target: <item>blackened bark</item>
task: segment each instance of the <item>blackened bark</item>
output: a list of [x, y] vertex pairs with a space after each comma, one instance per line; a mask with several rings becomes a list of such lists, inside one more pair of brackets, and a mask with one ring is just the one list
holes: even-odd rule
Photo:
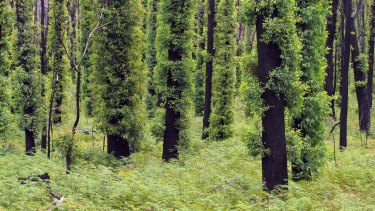
[[31, 130], [26, 128], [25, 130], [26, 150], [26, 154], [29, 155], [34, 155], [36, 152], [35, 141], [34, 136], [34, 132]]
[[350, 35], [351, 49], [352, 60], [354, 73], [356, 96], [357, 96], [358, 107], [359, 121], [360, 130], [367, 133], [370, 127], [370, 102], [368, 96], [366, 84], [366, 75], [365, 70], [362, 70], [362, 64], [360, 60], [360, 52], [356, 30], [354, 16], [350, 16], [349, 22], [350, 26], [350, 31], [351, 31]]
[[[329, 15], [327, 19], [327, 24], [328, 38], [326, 44], [329, 49], [329, 51], [327, 55], [326, 54], [327, 63], [325, 83], [325, 89], [329, 96], [333, 96], [335, 91], [334, 90], [334, 71], [335, 65], [333, 57], [334, 46], [334, 42], [336, 30], [337, 15], [338, 5], [339, 0], [333, 0], [331, 9], [332, 15]], [[331, 103], [331, 107], [332, 111], [331, 115], [335, 118], [335, 112], [334, 101], [332, 98]]]
[[[41, 39], [40, 46], [41, 50], [40, 55], [41, 68], [41, 72], [45, 77], [47, 73], [47, 64], [46, 60], [47, 46], [47, 32], [46, 13], [45, 0], [41, 0], [41, 16], [40, 20], [41, 26]], [[47, 125], [46, 121], [43, 121], [42, 130], [41, 145], [41, 149], [45, 151], [47, 147]], [[42, 91], [41, 95], [44, 100], [46, 96], [46, 91], [45, 84], [43, 84]], [[47, 4], [48, 4], [48, 0], [47, 0]]]
[[[178, 121], [181, 116], [179, 112], [175, 109], [171, 107], [171, 101], [173, 101], [172, 97], [167, 97], [165, 105], [166, 112], [165, 119], [165, 126], [163, 147], [163, 151], [162, 160], [168, 161], [171, 159], [177, 159], [178, 157], [179, 131], [178, 125]], [[168, 50], [168, 61], [178, 61], [182, 59], [181, 53], [176, 49], [172, 48]], [[177, 87], [181, 87], [178, 81], [173, 80], [171, 70], [169, 70], [167, 77], [167, 88]], [[173, 96], [178, 98], [179, 96]]]
[[369, 64], [368, 79], [367, 86], [370, 103], [370, 109], [372, 106], [372, 102], [373, 96], [372, 98], [373, 88], [373, 82], [374, 64], [374, 52], [375, 34], [375, 3], [373, 3], [372, 8], [371, 26], [370, 31], [369, 50]]
[[76, 18], [77, 10], [77, 3], [74, 1], [76, 0], [71, 0], [68, 4], [69, 11], [70, 15], [70, 20], [71, 28], [69, 38], [70, 36], [70, 64], [73, 76], [74, 76], [75, 72], [74, 69], [74, 65], [76, 62], [76, 55], [77, 49], [76, 40], [76, 36], [77, 16]]
[[[287, 184], [288, 175], [287, 166], [286, 141], [285, 132], [285, 122], [284, 117], [285, 101], [273, 91], [267, 88], [262, 95], [262, 97], [264, 104], [268, 108], [262, 117], [262, 124], [263, 128], [262, 137], [262, 142], [265, 149], [270, 149], [270, 154], [266, 154], [262, 159], [262, 175], [264, 187], [268, 190], [272, 190], [278, 186]], [[281, 51], [276, 43], [267, 43], [262, 42], [262, 36], [265, 31], [263, 24], [266, 18], [262, 12], [259, 12], [257, 16], [256, 27], [257, 34], [258, 66], [258, 72], [257, 72], [259, 80], [262, 86], [265, 86], [269, 80], [269, 73], [274, 69], [281, 65]]]
[[209, 121], [211, 112], [212, 92], [212, 82], [213, 66], [213, 62], [212, 60], [215, 52], [214, 49], [214, 39], [215, 17], [215, 0], [209, 0], [208, 3], [208, 17], [207, 38], [207, 52], [210, 57], [206, 64], [206, 74], [205, 95], [204, 113], [203, 120], [203, 130], [202, 139], [206, 139], [208, 138], [208, 134], [207, 130], [209, 127], [210, 123]]
[[128, 141], [119, 135], [112, 134], [108, 134], [107, 137], [107, 150], [108, 154], [112, 154], [117, 158], [126, 157], [130, 156], [130, 145]]
[[56, 90], [56, 73], [54, 70], [53, 75], [53, 89], [50, 98], [50, 102], [48, 116], [48, 121], [47, 138], [47, 157], [50, 158], [51, 150], [51, 138], [52, 122], [53, 104], [55, 96]]
[[342, 52], [341, 83], [340, 87], [341, 99], [340, 125], [340, 148], [343, 149], [347, 146], [347, 125], [348, 103], [348, 75], [350, 55], [350, 32], [351, 34], [350, 25], [350, 20], [351, 16], [352, 6], [351, 0], [343, 0], [343, 11], [345, 15], [345, 29], [344, 28], [341, 30], [345, 30], [345, 35], [342, 39], [343, 39], [342, 46]]

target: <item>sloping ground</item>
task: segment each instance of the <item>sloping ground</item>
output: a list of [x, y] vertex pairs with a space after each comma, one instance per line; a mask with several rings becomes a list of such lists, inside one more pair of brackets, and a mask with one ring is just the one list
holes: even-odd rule
[[[63, 159], [56, 157], [51, 160], [46, 159], [40, 154], [34, 157], [28, 157], [13, 153], [11, 149], [3, 150], [0, 154], [0, 210], [26, 210], [47, 209], [52, 205], [53, 199], [46, 186], [54, 193], [65, 199], [59, 208], [63, 209], [102, 210], [118, 209], [123, 210], [145, 210], [149, 209], [162, 210], [177, 208], [183, 210], [225, 210], [229, 209], [250, 210], [368, 210], [375, 210], [375, 140], [371, 139], [367, 150], [358, 143], [352, 143], [345, 152], [338, 152], [336, 166], [332, 158], [330, 149], [328, 160], [326, 164], [312, 182], [289, 183], [289, 191], [282, 195], [270, 195], [263, 192], [261, 188], [261, 165], [259, 159], [248, 157], [245, 145], [239, 140], [233, 139], [225, 142], [208, 144], [197, 142], [190, 153], [182, 155], [181, 161], [167, 164], [160, 162], [161, 143], [150, 150], [133, 155], [131, 164], [123, 166], [107, 158], [97, 149], [89, 148], [85, 153], [81, 154], [72, 174], [66, 176]], [[21, 184], [17, 178], [42, 174], [46, 172], [50, 173], [51, 179], [50, 183], [32, 181]]]

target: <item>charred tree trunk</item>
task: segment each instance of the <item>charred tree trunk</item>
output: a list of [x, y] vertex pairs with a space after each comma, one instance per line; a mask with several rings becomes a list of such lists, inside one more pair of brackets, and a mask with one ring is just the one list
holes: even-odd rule
[[343, 149], [347, 146], [347, 125], [348, 103], [348, 85], [349, 81], [348, 76], [349, 69], [350, 53], [350, 33], [351, 35], [350, 23], [352, 7], [352, 3], [351, 0], [343, 0], [343, 12], [345, 15], [345, 29], [343, 27], [342, 30], [345, 30], [345, 36], [342, 39], [342, 54], [341, 81], [340, 85], [341, 99], [340, 126], [340, 148]]
[[375, 4], [374, 2], [372, 6], [371, 25], [370, 31], [369, 50], [369, 63], [368, 80], [367, 84], [368, 94], [370, 102], [370, 109], [372, 106], [373, 81], [374, 65], [374, 52], [375, 34]]
[[207, 52], [210, 58], [209, 59], [206, 64], [206, 73], [205, 96], [204, 113], [203, 120], [203, 130], [202, 139], [206, 139], [208, 138], [208, 134], [207, 129], [209, 128], [210, 122], [211, 106], [212, 98], [212, 85], [213, 63], [213, 57], [215, 52], [214, 49], [214, 39], [215, 17], [215, 0], [209, 0], [208, 5], [208, 16], [207, 39]]
[[[327, 19], [327, 24], [328, 38], [326, 44], [329, 49], [329, 51], [327, 55], [326, 54], [327, 63], [325, 85], [325, 89], [327, 92], [329, 96], [333, 97], [335, 91], [334, 90], [334, 73], [335, 65], [333, 57], [334, 47], [334, 42], [336, 30], [337, 15], [338, 5], [339, 0], [333, 0], [331, 9], [332, 15], [329, 15]], [[335, 112], [334, 101], [332, 98], [331, 103], [331, 107], [332, 111], [331, 115], [335, 118]]]
[[26, 128], [25, 131], [26, 148], [26, 154], [29, 155], [34, 155], [36, 152], [35, 144], [35, 140], [34, 136], [35, 136], [34, 132], [31, 130]]
[[[360, 131], [368, 133], [370, 126], [370, 102], [368, 96], [366, 84], [366, 75], [365, 70], [362, 69], [362, 63], [360, 59], [360, 51], [355, 24], [355, 20], [353, 16], [350, 16], [350, 19], [348, 19], [350, 28], [350, 35], [351, 51], [353, 67], [354, 72], [355, 86], [356, 93], [358, 105], [359, 121]], [[351, 7], [351, 0], [349, 3]]]
[[[172, 108], [171, 103], [173, 99], [169, 97], [166, 100], [165, 107], [166, 111], [165, 118], [165, 126], [163, 147], [163, 151], [162, 160], [168, 161], [171, 159], [177, 159], [178, 155], [179, 135], [178, 120], [180, 120], [181, 114], [176, 109]], [[172, 49], [168, 49], [168, 60], [176, 62], [177, 61], [181, 61], [182, 57], [181, 53]], [[180, 87], [178, 81], [173, 80], [171, 70], [169, 70], [167, 77], [167, 87]]]
[[73, 76], [75, 76], [74, 65], [76, 63], [77, 43], [76, 44], [77, 38], [76, 40], [77, 34], [76, 30], [77, 26], [77, 4], [76, 0], [70, 0], [67, 5], [69, 10], [70, 22], [70, 32], [69, 36], [70, 40], [70, 65], [72, 72]]
[[[262, 127], [263, 125], [262, 140], [263, 145], [266, 149], [270, 149], [271, 153], [265, 155], [262, 159], [262, 172], [263, 184], [267, 190], [272, 190], [278, 186], [287, 184], [288, 175], [287, 166], [287, 162], [286, 145], [284, 111], [285, 107], [285, 101], [282, 99], [274, 92], [267, 87], [262, 95], [264, 105], [269, 108], [264, 113], [262, 117]], [[262, 41], [262, 37], [265, 32], [263, 25], [266, 18], [264, 14], [260, 11], [257, 16], [256, 26], [258, 49], [258, 78], [263, 87], [269, 80], [269, 75], [271, 71], [281, 65], [281, 51], [278, 45], [274, 43], [265, 43]]]
[[112, 134], [108, 134], [107, 137], [107, 150], [108, 154], [112, 154], [117, 158], [126, 157], [130, 156], [130, 145], [128, 141], [119, 135]]
[[[46, 76], [47, 72], [47, 63], [46, 59], [47, 49], [47, 28], [48, 28], [46, 16], [46, 9], [45, 0], [41, 0], [41, 16], [40, 20], [41, 24], [41, 39], [40, 46], [41, 50], [40, 54], [41, 70], [42, 75]], [[41, 145], [41, 149], [45, 151], [47, 147], [47, 125], [46, 121], [43, 121], [42, 130]], [[42, 93], [41, 94], [43, 99], [45, 99], [46, 95], [46, 91], [45, 84], [44, 82], [42, 89]], [[47, 0], [47, 4], [48, 4], [48, 0]]]

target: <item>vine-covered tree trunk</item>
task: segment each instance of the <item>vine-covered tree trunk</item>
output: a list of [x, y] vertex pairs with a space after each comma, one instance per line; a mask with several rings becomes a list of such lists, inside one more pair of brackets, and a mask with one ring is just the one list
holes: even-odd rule
[[[325, 89], [329, 96], [333, 97], [335, 91], [334, 88], [334, 71], [335, 65], [333, 57], [334, 45], [335, 35], [336, 31], [337, 13], [339, 0], [333, 0], [331, 10], [332, 15], [328, 15], [327, 20], [327, 24], [328, 38], [326, 44], [329, 49], [328, 54], [326, 54], [327, 63], [325, 85]], [[335, 112], [334, 99], [332, 99], [331, 102], [331, 107], [332, 111], [331, 115], [335, 118]]]
[[[264, 113], [262, 117], [262, 127], [263, 125], [262, 140], [263, 146], [271, 151], [270, 154], [266, 154], [262, 159], [262, 172], [263, 184], [268, 190], [272, 190], [277, 186], [287, 184], [288, 175], [287, 164], [286, 144], [284, 115], [285, 105], [285, 101], [273, 91], [268, 88], [267, 87], [262, 95], [264, 105], [269, 108]], [[281, 51], [278, 45], [274, 43], [265, 43], [262, 41], [262, 37], [265, 32], [263, 25], [266, 18], [262, 11], [257, 14], [256, 24], [258, 55], [258, 78], [260, 83], [264, 86], [269, 80], [269, 75], [271, 71], [281, 65]]]
[[233, 134], [234, 110], [235, 85], [236, 81], [236, 66], [235, 62], [236, 48], [236, 32], [235, 7], [235, 3], [231, 0], [221, 0], [218, 5], [217, 10], [217, 18], [216, 16], [217, 25], [215, 30], [216, 50], [214, 61], [215, 71], [213, 77], [212, 110], [210, 119], [209, 136], [210, 140], [222, 140], [230, 138]]
[[[99, 127], [104, 131], [106, 131], [108, 140], [107, 151], [118, 158], [125, 157], [130, 155], [130, 147], [136, 150], [141, 140], [143, 140], [145, 132], [144, 128], [147, 115], [143, 99], [146, 90], [144, 86], [146, 82], [144, 66], [143, 67], [142, 58], [144, 50], [144, 36], [142, 23], [144, 11], [140, 0], [134, 0], [130, 1], [111, 1], [101, 5], [105, 8], [100, 16], [104, 20], [99, 20], [95, 29], [100, 29], [96, 41], [96, 52], [97, 56], [94, 81], [95, 106], [94, 106], [96, 117], [99, 121]], [[80, 82], [79, 80], [81, 71], [79, 66], [76, 67], [77, 77], [77, 89], [76, 93], [79, 93]], [[77, 118], [73, 128], [73, 134], [78, 122], [79, 118]], [[79, 95], [77, 95], [76, 101], [79, 106]], [[77, 117], [79, 117], [79, 108], [77, 105]], [[94, 31], [89, 34], [91, 36]]]
[[32, 29], [33, 21], [33, 6], [32, 2], [24, 0], [16, 0], [16, 19], [18, 32], [17, 41], [17, 55], [16, 59], [18, 60], [18, 80], [20, 80], [18, 84], [19, 94], [17, 101], [20, 105], [20, 109], [23, 115], [23, 118], [21, 122], [22, 127], [24, 128], [25, 136], [26, 154], [31, 155], [36, 152], [35, 145], [35, 133], [39, 126], [37, 122], [38, 116], [37, 110], [40, 102], [40, 96], [41, 90], [38, 89], [38, 78], [36, 70], [37, 69], [35, 56], [36, 52], [36, 45], [35, 47], [32, 40], [34, 35]]
[[193, 17], [194, 5], [192, 0], [187, 0], [183, 1], [177, 0], [161, 0], [159, 4], [159, 13], [157, 35], [157, 40], [158, 76], [162, 89], [163, 98], [165, 101], [165, 124], [163, 150], [162, 160], [168, 161], [178, 157], [180, 149], [185, 149], [189, 146], [190, 136], [190, 112], [192, 101], [191, 97], [192, 83], [191, 79], [193, 67], [192, 67], [193, 33]]
[[374, 53], [375, 35], [375, 3], [373, 3], [371, 9], [372, 12], [371, 17], [370, 37], [369, 42], [369, 64], [368, 79], [367, 86], [370, 103], [370, 109], [372, 106], [372, 102], [373, 96], [372, 98], [373, 88], [373, 82], [374, 64]]
[[[69, 13], [70, 21], [69, 20], [70, 26], [70, 31], [69, 35], [70, 43], [70, 64], [71, 70], [74, 70], [74, 63], [78, 62], [77, 61], [77, 16], [78, 2], [75, 1], [77, 0], [69, 0], [67, 3], [67, 5]], [[75, 71], [72, 71], [72, 75], [75, 76]]]
[[[324, 143], [325, 139], [324, 132], [325, 131], [324, 122], [329, 114], [329, 99], [324, 88], [324, 82], [326, 73], [325, 69], [326, 63], [326, 29], [327, 25], [326, 20], [326, 13], [328, 9], [324, 3], [308, 0], [303, 0], [297, 2], [298, 8], [298, 12], [300, 19], [297, 24], [300, 38], [303, 47], [301, 53], [302, 58], [301, 67], [303, 74], [300, 80], [307, 87], [304, 96], [303, 106], [300, 113], [293, 120], [293, 128], [301, 134], [302, 144], [299, 156], [292, 157], [292, 171], [294, 180], [312, 180], [312, 175], [322, 163], [323, 158], [325, 154], [325, 147]], [[309, 18], [313, 16], [315, 18]]]
[[206, 28], [205, 13], [206, 7], [205, 0], [200, 0], [197, 5], [196, 18], [195, 22], [196, 26], [196, 41], [195, 46], [196, 66], [196, 70], [194, 78], [195, 78], [195, 91], [194, 95], [195, 105], [195, 114], [198, 116], [202, 116], [204, 112], [205, 94], [205, 77], [204, 68], [205, 64], [204, 51], [206, 47], [205, 26]]
[[347, 126], [348, 104], [348, 86], [349, 80], [348, 76], [350, 59], [350, 32], [351, 34], [350, 24], [352, 5], [351, 0], [343, 0], [343, 11], [345, 15], [345, 28], [341, 29], [345, 31], [344, 36], [342, 39], [342, 54], [341, 77], [340, 86], [341, 100], [340, 123], [340, 148], [343, 149], [347, 146]]
[[[350, 27], [350, 31], [351, 31], [350, 35], [351, 51], [355, 83], [355, 88], [357, 97], [358, 107], [359, 121], [360, 131], [368, 133], [370, 126], [370, 103], [368, 95], [367, 88], [366, 74], [364, 68], [362, 67], [366, 65], [361, 57], [360, 53], [361, 54], [359, 46], [357, 34], [354, 17], [351, 15], [349, 20]], [[351, 5], [351, 2], [348, 3]]]
[[208, 11], [207, 40], [207, 53], [209, 57], [208, 61], [206, 63], [206, 69], [205, 92], [205, 102], [204, 107], [203, 126], [203, 130], [202, 139], [207, 139], [209, 134], [208, 133], [207, 129], [209, 128], [210, 124], [211, 107], [212, 95], [212, 86], [213, 64], [213, 57], [215, 53], [214, 48], [214, 39], [215, 17], [215, 0], [208, 0]]
[[[179, 135], [180, 131], [176, 124], [179, 120], [181, 116], [180, 112], [175, 110], [171, 105], [174, 99], [172, 98], [167, 98], [165, 105], [166, 112], [165, 117], [165, 129], [164, 134], [163, 151], [162, 160], [168, 161], [171, 159], [177, 159], [178, 155]], [[168, 70], [167, 83], [167, 87], [179, 87], [180, 85], [178, 81], [174, 81], [172, 77], [172, 72]], [[177, 52], [172, 51], [174, 50], [168, 50], [168, 59], [175, 62], [181, 60], [181, 55]]]

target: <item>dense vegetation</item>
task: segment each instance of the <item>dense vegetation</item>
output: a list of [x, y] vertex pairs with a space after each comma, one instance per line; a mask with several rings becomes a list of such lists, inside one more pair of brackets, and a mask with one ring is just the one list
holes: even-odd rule
[[257, 0], [121, 0], [117, 1], [97, 0], [0, 0], [0, 210], [72, 210], [158, 210], [173, 209], [196, 210], [317, 210], [373, 210], [375, 202], [375, 138], [371, 124], [374, 116], [372, 106], [375, 24], [375, 3], [370, 0]]

